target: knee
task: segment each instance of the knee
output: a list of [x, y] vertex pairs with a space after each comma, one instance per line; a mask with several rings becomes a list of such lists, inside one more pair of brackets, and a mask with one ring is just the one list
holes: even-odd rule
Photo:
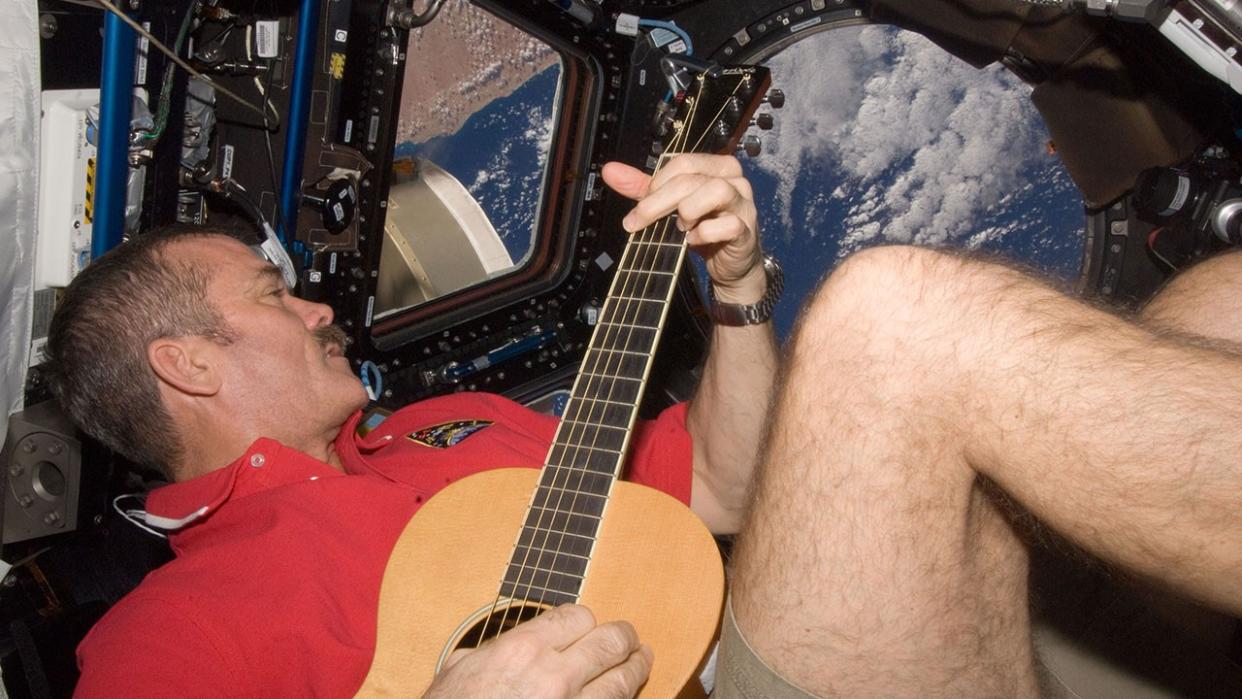
[[886, 246], [865, 249], [848, 257], [823, 282], [802, 311], [798, 332], [799, 341], [820, 346], [830, 345], [844, 334], [877, 338], [887, 335], [911, 337], [911, 333], [925, 327], [928, 321], [939, 317], [955, 302], [954, 295], [963, 260], [950, 254], [913, 246]]
[[1144, 307], [1139, 316], [1142, 323], [1158, 331], [1169, 331], [1192, 334], [1242, 343], [1242, 251], [1233, 251], [1206, 260], [1177, 275]]

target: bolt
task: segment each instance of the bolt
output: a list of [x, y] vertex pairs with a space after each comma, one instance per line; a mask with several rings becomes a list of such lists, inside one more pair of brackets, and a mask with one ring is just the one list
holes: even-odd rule
[[24, 494], [18, 497], [18, 503], [22, 508], [27, 508], [33, 503], [33, 499], [28, 495]]
[[52, 456], [58, 455], [62, 453], [64, 449], [64, 445], [58, 442], [54, 443], [48, 447], [48, 451]]
[[58, 512], [53, 511], [46, 514], [43, 519], [44, 524], [50, 526], [63, 527], [63, 522]]
[[50, 14], [42, 14], [39, 20], [39, 31], [41, 39], [49, 39], [54, 37], [58, 29], [58, 23], [56, 17]]
[[24, 468], [19, 464], [15, 464], [11, 466], [9, 472], [11, 476], [16, 477], [20, 476], [24, 472]]

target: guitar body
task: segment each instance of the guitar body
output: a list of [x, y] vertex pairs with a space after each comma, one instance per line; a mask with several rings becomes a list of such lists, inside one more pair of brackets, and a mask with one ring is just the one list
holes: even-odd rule
[[[523, 468], [487, 471], [451, 484], [424, 505], [400, 536], [386, 569], [379, 599], [376, 655], [358, 696], [419, 696], [429, 686], [452, 640], [490, 611], [541, 471]], [[615, 482], [578, 601], [592, 611], [599, 622], [626, 620], [634, 625], [642, 642], [651, 646], [656, 656], [652, 673], [640, 696], [652, 699], [677, 696], [696, 676], [717, 632], [724, 591], [723, 566], [715, 542], [700, 520], [676, 499], [650, 488], [626, 482]]]

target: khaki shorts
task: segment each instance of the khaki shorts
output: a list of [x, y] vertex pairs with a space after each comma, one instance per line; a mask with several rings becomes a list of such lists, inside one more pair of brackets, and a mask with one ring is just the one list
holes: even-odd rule
[[726, 602], [718, 653], [715, 689], [712, 695], [713, 699], [814, 699], [813, 695], [792, 684], [780, 676], [758, 656], [742, 636], [734, 618], [730, 600]]

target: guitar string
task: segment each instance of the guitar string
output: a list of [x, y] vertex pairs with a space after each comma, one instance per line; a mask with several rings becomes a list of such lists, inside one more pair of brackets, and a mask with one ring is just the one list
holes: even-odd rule
[[[650, 226], [642, 231], [640, 239], [636, 241], [634, 257], [644, 256], [648, 258], [635, 264], [635, 268], [627, 273], [634, 275], [626, 297], [648, 299], [654, 296], [652, 292], [652, 285], [658, 277], [651, 271], [655, 266], [654, 261], [661, 251], [671, 244], [679, 247], [671, 274], [667, 280], [669, 287], [657, 303], [662, 316], [666, 313], [669, 301], [676, 288], [677, 278], [675, 272], [681, 268], [686, 252], [685, 238], [683, 233], [673, 229], [672, 216], [665, 216], [656, 226]], [[612, 366], [612, 359], [617, 358], [617, 370], [625, 359], [624, 350], [607, 350], [608, 354], [603, 357], [596, 358], [596, 370], [601, 361], [607, 366], [603, 372], [591, 371], [593, 375], [607, 376], [615, 372]], [[634, 321], [628, 321], [620, 326], [623, 330], [628, 330], [628, 335], [625, 339], [625, 347], [632, 346], [635, 331], [638, 325], [637, 321], [645, 309], [644, 305], [647, 301], [630, 302], [634, 308]], [[682, 145], [679, 151], [675, 146], [678, 139], [674, 139], [668, 159], [683, 152], [695, 152], [701, 150], [702, 141], [711, 131], [706, 128], [693, 146], [687, 150]], [[699, 91], [689, 111], [686, 122], [692, 123], [698, 118], [697, 113], [703, 102], [703, 85], [701, 80]], [[731, 101], [726, 99], [708, 124], [715, 125]], [[553, 556], [553, 560], [563, 553], [565, 533], [561, 531], [561, 536]], [[742, 86], [747, 84], [748, 78], [744, 76], [733, 88], [730, 97], [735, 97]], [[583, 491], [574, 489], [569, 511], [575, 511], [578, 497]], [[647, 352], [646, 362], [652, 362], [658, 335]], [[625, 401], [632, 405], [629, 423], [631, 426], [637, 406], [637, 401]], [[589, 406], [593, 409], [599, 401], [593, 398], [582, 402], [584, 406]], [[613, 393], [616, 389], [615, 379], [605, 403], [612, 403]], [[663, 325], [662, 317], [654, 320], [657, 334]], [[633, 294], [633, 287], [643, 285], [643, 293]], [[689, 134], [690, 130], [688, 126], [679, 132], [678, 137]], [[613, 482], [619, 475], [619, 469], [611, 475]], [[624, 453], [618, 455], [618, 462], [623, 459]], [[562, 490], [561, 501], [566, 493]], [[626, 428], [628, 439], [629, 427]]]
[[[523, 559], [512, 582], [514, 598], [523, 577], [530, 568], [529, 564], [532, 553], [538, 551], [535, 557], [540, 558], [548, 553], [548, 544], [552, 535], [557, 514], [561, 514], [565, 491], [568, 485], [570, 474], [563, 466], [568, 463], [573, 464], [581, 451], [576, 449], [571, 451], [569, 444], [581, 441], [582, 435], [574, 435], [580, 429], [583, 433], [591, 427], [587, 422], [581, 420], [584, 406], [588, 403], [586, 396], [595, 393], [599, 387], [592, 385], [601, 382], [606, 378], [598, 374], [599, 357], [590, 352], [588, 358], [596, 363], [589, 371], [580, 374], [571, 393], [571, 400], [576, 412], [571, 416], [566, 416], [571, 423], [565, 437], [561, 433], [567, 425], [563, 419], [553, 440], [553, 451], [559, 446], [561, 451], [560, 466], [553, 472], [549, 484], [544, 485], [542, 476], [536, 489], [535, 502], [542, 493], [544, 500], [536, 522], [537, 529], [543, 529], [542, 541], [538, 541], [538, 533], [532, 531]], [[601, 310], [600, 323], [606, 323], [606, 327], [597, 329], [597, 333], [602, 330], [598, 342], [593, 338], [589, 345], [593, 349], [615, 341], [615, 337], [610, 337], [618, 326], [615, 322], [606, 322], [610, 314], [616, 312], [616, 305], [610, 301], [615, 297], [614, 290], [625, 291], [626, 284], [630, 281], [630, 277], [614, 277], [613, 288], [609, 294], [609, 303]], [[530, 575], [529, 583], [525, 587], [521, 605], [512, 604], [506, 610], [497, 631], [497, 635], [507, 626], [510, 611], [516, 607], [529, 605], [539, 566], [536, 565]], [[552, 553], [552, 568], [564, 545], [565, 535], [563, 532], [558, 542], [557, 551]], [[627, 252], [633, 253], [638, 247], [636, 237], [627, 242]], [[545, 604], [547, 600], [547, 589], [539, 594], [539, 605]], [[553, 492], [560, 488], [559, 496], [556, 505], [551, 504]], [[665, 158], [661, 157], [653, 173], [659, 172], [665, 162]], [[627, 260], [624, 252], [618, 268], [619, 275]], [[573, 513], [564, 511], [567, 529]], [[683, 132], [679, 131], [672, 142], [683, 140]], [[558, 484], [558, 478], [563, 475], [564, 483]], [[586, 473], [579, 477], [579, 488]], [[582, 471], [590, 472], [589, 463]], [[520, 543], [523, 534], [518, 534]], [[550, 583], [552, 573], [548, 571]], [[597, 428], [596, 437], [597, 442], [599, 433]], [[544, 521], [550, 517], [551, 523]], [[598, 522], [595, 533], [598, 534]]]
[[[632, 346], [634, 334], [645, 308], [643, 300], [653, 296], [651, 286], [657, 276], [649, 271], [653, 266], [656, 258], [667, 245], [672, 244], [680, 247], [668, 280], [669, 287], [658, 302], [662, 316], [676, 285], [675, 271], [680, 268], [685, 253], [684, 236], [679, 232], [669, 235], [672, 228], [672, 218], [667, 216], [656, 223], [635, 234], [632, 239], [633, 245], [627, 246], [627, 252], [631, 253], [629, 263], [634, 269], [624, 270], [626, 260], [624, 255], [618, 272], [630, 275], [620, 279], [618, 294], [610, 294], [610, 298], [636, 299], [624, 301], [629, 305], [620, 308], [614, 307], [608, 310], [623, 317], [609, 321], [609, 329], [600, 344], [615, 344], [621, 333], [629, 331], [624, 343], [627, 350], [601, 349], [599, 355], [591, 358], [595, 364], [583, 367], [589, 377], [586, 383], [586, 393], [592, 397], [583, 396], [577, 413], [573, 415], [573, 421], [581, 425], [583, 431], [590, 428], [593, 421], [589, 418], [600, 405], [600, 400], [594, 397], [599, 391], [599, 386], [612, 375], [617, 373], [625, 359], [625, 352]], [[580, 487], [586, 473], [602, 476], [588, 465], [578, 477], [579, 487], [571, 490], [562, 486], [554, 512], [565, 511], [567, 520], [576, 511], [579, 495], [585, 494]], [[679, 130], [670, 147], [661, 157], [657, 169], [674, 156], [685, 151], [684, 142], [691, 129], [685, 128]], [[562, 529], [555, 550], [551, 551], [552, 570], [549, 575], [555, 574], [556, 562], [560, 556], [566, 555], [564, 549], [567, 534]], [[703, 81], [699, 81], [699, 94], [694, 96], [685, 122], [693, 123], [697, 117], [697, 112], [702, 102]], [[624, 403], [631, 406], [622, 446], [628, 440], [637, 400], [629, 400]], [[612, 473], [608, 474], [610, 487], [618, 476], [619, 468], [625, 449], [617, 450], [617, 466]], [[604, 404], [617, 404], [613, 399], [619, 383], [616, 376], [612, 376], [612, 384]], [[645, 361], [651, 362], [657, 337], [653, 337]], [[589, 450], [596, 449], [601, 432], [600, 425], [595, 425], [597, 432]], [[548, 554], [547, 544], [553, 532], [549, 530], [544, 537], [542, 552]], [[573, 493], [568, 510], [563, 507], [565, 497], [569, 492]], [[595, 523], [595, 536], [590, 538], [593, 546], [598, 537], [599, 519]], [[657, 333], [662, 324], [658, 318], [653, 321]], [[634, 293], [639, 285], [643, 287], [643, 293]], [[546, 601], [546, 589], [541, 595], [541, 602]], [[562, 445], [562, 454], [568, 453], [567, 445]], [[587, 419], [582, 420], [584, 409], [588, 412]], [[567, 486], [571, 475], [567, 473], [565, 480]], [[613, 367], [613, 359], [617, 359], [617, 367]], [[585, 577], [579, 576], [579, 585]], [[586, 560], [589, 566], [590, 558], [589, 554]], [[577, 461], [572, 456], [570, 462]]]
[[[627, 272], [634, 277], [626, 279], [626, 283], [620, 285], [624, 297], [632, 299], [647, 299], [642, 301], [627, 301], [633, 308], [633, 317], [618, 326], [629, 331], [624, 343], [627, 348], [631, 346], [638, 323], [645, 308], [643, 304], [648, 302], [652, 295], [652, 285], [657, 276], [650, 271], [654, 266], [654, 255], [660, 254], [660, 250], [667, 245], [674, 244], [680, 247], [672, 271], [680, 269], [686, 250], [684, 235], [677, 231], [669, 235], [672, 230], [672, 216], [666, 216], [653, 226], [649, 226], [639, 233], [634, 246], [629, 247], [633, 258], [641, 257], [648, 258], [640, 261], [631, 260], [636, 268]], [[618, 354], [619, 350], [607, 350], [608, 355], [594, 358], [596, 365], [590, 373], [595, 380], [606, 377], [620, 369], [620, 365], [624, 360], [624, 354]], [[701, 144], [711, 130], [705, 129], [694, 146], [687, 151], [684, 146], [678, 151], [677, 142], [684, 136], [689, 134], [690, 128], [681, 129], [658, 164], [657, 171], [668, 160], [680, 153], [700, 150]], [[667, 305], [676, 287], [676, 277], [674, 273], [668, 279], [669, 287], [658, 302], [662, 316], [667, 312]], [[703, 103], [703, 81], [700, 79], [699, 92], [690, 108], [686, 122], [693, 123], [697, 117], [697, 112]], [[584, 399], [574, 421], [584, 423], [584, 431], [591, 424], [590, 420], [581, 421], [582, 408], [590, 406], [592, 410], [600, 403], [596, 398]], [[576, 488], [569, 492], [573, 493], [569, 509], [566, 512], [566, 526], [570, 517], [575, 512], [579, 494], [586, 494]], [[647, 352], [646, 362], [652, 361], [659, 331], [663, 324], [661, 317], [654, 321], [657, 334]], [[563, 550], [566, 533], [561, 531], [556, 550], [552, 552], [553, 569], [558, 556], [565, 555]], [[637, 404], [635, 400], [625, 402], [632, 406], [623, 442], [628, 439]], [[726, 100], [708, 123], [714, 126], [732, 100]], [[562, 487], [554, 513], [564, 511], [562, 506], [567, 490]], [[747, 84], [748, 78], [744, 77], [734, 86], [730, 97], [735, 97], [743, 85]], [[605, 402], [614, 403], [612, 399], [618, 383], [615, 378]], [[543, 553], [547, 553], [546, 544], [553, 532], [549, 530], [544, 537], [544, 544], [541, 548]], [[589, 449], [593, 449], [597, 446], [600, 433], [598, 424], [595, 439]], [[579, 475], [579, 487], [586, 473], [594, 473], [589, 467], [583, 469], [584, 473]], [[611, 475], [610, 486], [619, 475], [619, 467]], [[643, 289], [642, 294], [634, 294], [634, 287], [642, 285]], [[599, 523], [598, 518], [595, 524], [596, 536], [591, 537], [593, 541], [597, 539]], [[603, 372], [598, 372], [598, 365], [601, 361], [606, 365]], [[616, 368], [611, 367], [614, 354], [618, 359]], [[623, 448], [617, 457], [619, 463], [623, 455]], [[629, 317], [628, 306], [623, 315]], [[546, 599], [546, 592], [541, 597], [541, 602]], [[553, 570], [548, 572], [550, 576], [557, 573]], [[566, 485], [570, 477], [566, 475]], [[579, 584], [584, 580], [579, 576]]]
[[[684, 258], [684, 235], [679, 242], [670, 240], [667, 235], [671, 227], [671, 217], [665, 217], [655, 226], [649, 226], [636, 235], [635, 245], [630, 246], [631, 258], [648, 258], [641, 261], [631, 259], [631, 263], [636, 269], [624, 271], [625, 256], [619, 268], [619, 273], [623, 271], [634, 277], [625, 279], [620, 294], [633, 309], [633, 320], [619, 325], [615, 320], [610, 325], [609, 332], [615, 334], [610, 340], [615, 343], [617, 333], [610, 328], [622, 327], [630, 330], [626, 340], [627, 350], [603, 350], [608, 355], [593, 358], [595, 363], [585, 387], [591, 396], [598, 390], [598, 385], [593, 392], [589, 389], [593, 383], [602, 383], [614, 371], [611, 360], [614, 356], [618, 357], [616, 369], [619, 369], [631, 344], [635, 331], [644, 309], [644, 304], [652, 300], [644, 298], [651, 294], [652, 281], [657, 278], [656, 273], [643, 270], [654, 265], [654, 261], [661, 250], [671, 243], [683, 246], [683, 250], [679, 251], [674, 270], [679, 269]], [[589, 464], [580, 469], [565, 466], [562, 457], [562, 466], [558, 469], [564, 471], [564, 484], [556, 484], [557, 474], [553, 474], [552, 483], [547, 486], [540, 484], [536, 491], [545, 490], [545, 498], [540, 509], [539, 524], [545, 524], [544, 519], [550, 516], [554, 525], [557, 514], [563, 514], [566, 519], [564, 528], [568, 529], [572, 517], [589, 517], [595, 520], [595, 536], [590, 537], [574, 533], [574, 536], [589, 539], [593, 542], [597, 539], [600, 517], [592, 515], [578, 514], [576, 508], [579, 495], [588, 495], [607, 498], [596, 493], [582, 490], [585, 479], [589, 476], [610, 475], [600, 473], [590, 468]], [[549, 551], [547, 545], [556, 527], [548, 526], [544, 528], [543, 540], [538, 547], [538, 558], [543, 558], [550, 552], [551, 556], [546, 570], [542, 569], [537, 561], [530, 576], [521, 606], [529, 605], [531, 588], [535, 587], [536, 575], [541, 572], [548, 575], [547, 585], [539, 586], [541, 590], [539, 604], [546, 603], [548, 594], [558, 592], [552, 584], [552, 575], [565, 574], [558, 571], [556, 563], [562, 556], [574, 555], [580, 558], [585, 558], [589, 565], [590, 555], [582, 556], [566, 553], [564, 549], [567, 532], [561, 530], [555, 551]], [[599, 437], [602, 431], [601, 427], [614, 430], [611, 426], [594, 424], [590, 417], [601, 403], [598, 399], [583, 396], [577, 412], [573, 417], [574, 426], [570, 429], [571, 435], [580, 425], [583, 432], [594, 426], [597, 432], [589, 450], [597, 451]], [[512, 581], [515, 587], [521, 583], [523, 574], [530, 570], [529, 561], [535, 542], [536, 536], [533, 531], [516, 578]], [[657, 165], [656, 172], [673, 156], [679, 154], [674, 145], [689, 131], [683, 128], [673, 140], [674, 150], [664, 153]], [[668, 276], [670, 286], [662, 302], [661, 315], [666, 312], [667, 303], [676, 285], [675, 273]], [[702, 102], [700, 94], [692, 104], [688, 121], [693, 121], [696, 112]], [[501, 631], [505, 628], [509, 612], [520, 605], [512, 605], [505, 611], [505, 616], [500, 625]], [[612, 377], [613, 383], [610, 389], [608, 399], [612, 398], [619, 382], [616, 377]], [[558, 502], [553, 507], [548, 508], [553, 489], [557, 491]], [[569, 509], [565, 510], [563, 506], [565, 497], [569, 491], [573, 493]], [[575, 469], [578, 471], [576, 488], [568, 488], [569, 480], [573, 477]], [[643, 293], [637, 296], [632, 293], [639, 284], [644, 287]], [[649, 350], [645, 361], [649, 362], [653, 360], [654, 342], [653, 347]], [[568, 577], [577, 577], [580, 585], [584, 578], [582, 574], [572, 574]], [[739, 81], [733, 92], [734, 96], [745, 82]], [[631, 415], [627, 425], [632, 425], [634, 407], [630, 408]], [[726, 101], [716, 116], [719, 117], [728, 104]], [[582, 419], [584, 409], [589, 407], [586, 421]], [[562, 443], [562, 456], [566, 455], [569, 450]], [[601, 373], [598, 366], [602, 361], [605, 365], [605, 371]], [[626, 435], [622, 441], [626, 441], [629, 435], [630, 427], [624, 429]], [[617, 457], [619, 461], [624, 450], [613, 450], [609, 452], [619, 452]], [[581, 452], [578, 446], [573, 456], [577, 457]], [[610, 476], [615, 480], [618, 474], [614, 471]], [[657, 318], [656, 323], [657, 330], [662, 325]], [[699, 137], [700, 144], [708, 132]], [[628, 306], [623, 315], [630, 315]], [[615, 401], [605, 400], [605, 403], [616, 404]], [[571, 458], [570, 463], [576, 462], [577, 458]], [[486, 636], [486, 621], [483, 635]], [[604, 423], [602, 413], [599, 420]], [[700, 93], [703, 86], [700, 80]], [[560, 441], [559, 436], [554, 445]]]
[[[661, 248], [669, 244], [675, 244], [683, 247], [678, 252], [678, 258], [674, 265], [674, 270], [679, 269], [684, 258], [685, 250], [684, 234], [675, 233], [670, 239], [669, 234], [672, 224], [671, 217], [665, 217], [654, 226], [649, 226], [636, 236], [635, 245], [629, 247], [629, 251], [633, 252], [632, 258], [643, 256], [647, 253], [658, 254]], [[632, 299], [651, 295], [651, 285], [656, 276], [645, 269], [654, 265], [651, 259], [636, 263], [636, 269], [627, 272], [635, 276], [626, 279], [625, 283], [621, 284], [621, 291], [626, 291], [626, 285], [630, 286], [629, 293], [622, 295]], [[614, 328], [621, 328], [629, 331], [626, 341], [627, 348], [631, 344], [638, 320], [643, 308], [641, 301], [637, 302], [629, 301], [633, 308], [633, 320], [628, 319], [622, 322], [613, 321], [609, 324]], [[568, 511], [563, 510], [562, 505], [568, 490], [560, 485], [559, 499], [557, 504], [552, 510], [553, 519], [560, 512], [564, 512], [566, 516], [566, 525], [568, 525], [568, 518], [573, 515], [579, 494], [586, 494], [578, 489], [574, 489], [571, 503]], [[604, 372], [590, 371], [591, 378], [587, 383], [588, 387], [593, 382], [607, 377], [613, 370], [611, 366], [611, 360], [617, 350], [609, 350], [607, 356], [594, 358], [596, 366], [591, 368], [598, 370], [598, 365], [601, 361], [607, 366]], [[665, 314], [670, 297], [675, 289], [676, 279], [675, 274], [669, 277], [670, 286], [660, 303], [661, 315]], [[668, 159], [686, 150], [678, 151], [675, 146], [677, 141], [684, 135], [688, 134], [689, 129], [684, 129], [679, 132], [673, 143], [672, 152], [664, 155], [658, 165], [662, 166]], [[553, 569], [558, 556], [566, 555], [563, 550], [566, 533], [561, 531], [556, 550], [552, 552]], [[702, 103], [702, 94], [696, 96], [690, 110], [687, 121], [692, 122], [697, 118], [696, 112]], [[580, 418], [582, 413], [582, 407], [589, 406], [595, 407], [599, 401], [594, 398], [588, 399], [584, 397], [575, 418]], [[553, 532], [551, 527], [545, 530], [544, 540], [541, 546], [541, 553], [549, 553], [546, 546]], [[711, 121], [713, 125], [730, 102], [725, 100], [720, 109]], [[540, 596], [540, 603], [546, 602], [546, 594], [553, 591], [544, 586]], [[579, 477], [579, 486], [586, 473], [601, 475], [585, 467]], [[692, 150], [697, 150], [709, 132], [705, 130]], [[734, 86], [732, 95], [735, 96], [740, 88], [746, 83], [745, 78]], [[643, 294], [635, 296], [633, 287], [641, 285], [645, 288]], [[652, 342], [652, 346], [648, 352], [646, 361], [652, 361], [655, 342]], [[617, 386], [614, 376], [614, 382], [609, 391], [608, 399], [612, 398]], [[583, 425], [584, 430], [590, 426], [590, 420], [583, 421], [576, 419], [574, 421]], [[597, 539], [599, 522], [598, 517], [595, 524], [596, 536], [590, 538], [593, 544]], [[591, 449], [597, 446], [600, 432], [597, 430]], [[655, 326], [657, 331], [662, 326], [661, 319], [656, 319]], [[548, 582], [551, 582], [551, 575], [556, 574], [555, 570], [543, 571], [549, 574]], [[529, 603], [530, 587], [528, 587], [524, 603]], [[629, 425], [632, 423], [635, 406], [631, 410]], [[614, 482], [618, 474], [615, 469], [611, 476]], [[620, 312], [626, 316], [630, 316], [628, 306], [625, 311]], [[623, 359], [623, 355], [619, 355], [618, 366]], [[626, 401], [627, 404], [636, 404], [637, 401]], [[580, 585], [584, 578], [578, 575]], [[611, 340], [615, 343], [617, 332]], [[567, 474], [565, 478], [567, 484], [570, 476]], [[529, 548], [525, 559], [529, 560]], [[530, 582], [535, 582], [533, 573]], [[702, 81], [700, 81], [700, 94], [702, 90]], [[629, 427], [625, 431], [628, 437]], [[610, 294], [612, 298], [618, 296]], [[618, 454], [619, 461], [622, 454]], [[614, 402], [610, 400], [605, 402]]]

